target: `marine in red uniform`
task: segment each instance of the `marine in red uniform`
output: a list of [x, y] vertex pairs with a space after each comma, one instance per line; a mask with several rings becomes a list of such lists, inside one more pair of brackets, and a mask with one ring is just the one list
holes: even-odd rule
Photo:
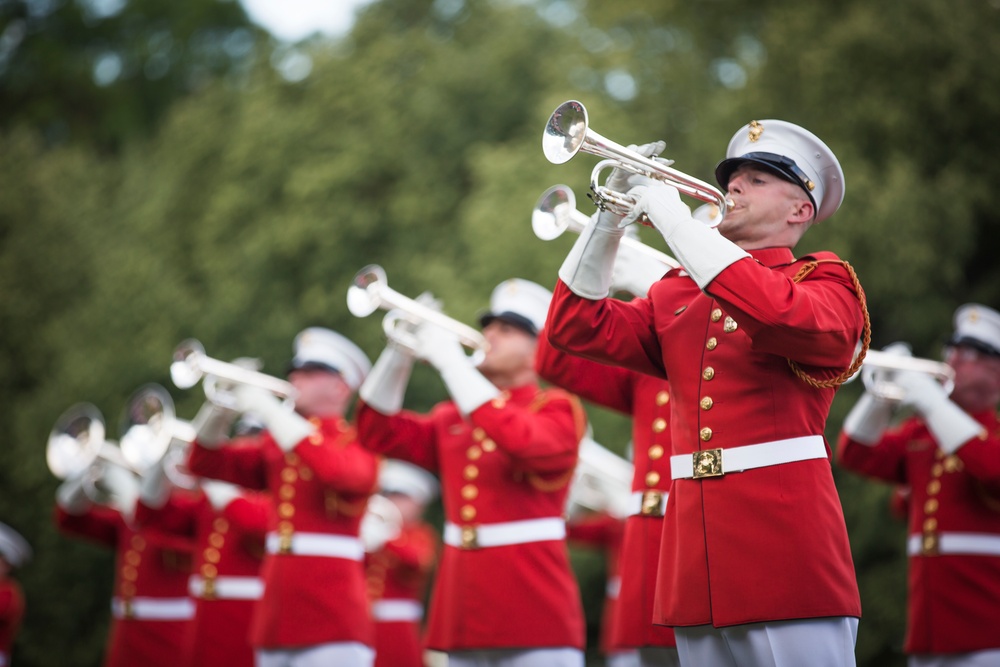
[[[376, 667], [424, 667], [422, 632], [425, 593], [436, 561], [439, 544], [437, 533], [422, 518], [426, 506], [438, 494], [438, 483], [431, 475], [422, 469], [402, 461], [387, 459], [382, 462], [379, 474], [379, 495], [394, 507], [397, 524], [391, 534], [381, 533], [382, 538], [366, 539], [366, 571], [368, 591], [376, 633]], [[365, 524], [362, 525], [362, 538], [366, 537]]]
[[950, 396], [930, 375], [909, 371], [889, 371], [887, 380], [903, 391], [901, 403], [916, 412], [894, 428], [889, 428], [899, 403], [867, 391], [845, 419], [838, 450], [839, 463], [853, 471], [908, 488], [909, 564], [908, 629], [904, 648], [913, 667], [968, 667], [1000, 664], [1000, 438], [1000, 312], [975, 303], [960, 307], [955, 315], [955, 331], [946, 349], [945, 361], [954, 371], [954, 386]]
[[[673, 630], [653, 623], [656, 573], [663, 527], [663, 514], [670, 487], [670, 384], [661, 378], [575, 356], [553, 347], [543, 330], [539, 343], [535, 366], [540, 376], [592, 403], [631, 416], [634, 466], [632, 493], [621, 546], [623, 562], [628, 564], [621, 572], [616, 614], [612, 618], [607, 645], [616, 649], [637, 648], [642, 665], [679, 665]], [[616, 255], [611, 286], [612, 292], [626, 292], [636, 296], [645, 296], [650, 286], [665, 274], [670, 267], [635, 254], [626, 246]], [[645, 156], [662, 149], [662, 145], [650, 144], [638, 148]]]
[[533, 364], [538, 332], [542, 327], [550, 293], [542, 287], [516, 278], [501, 284], [491, 296], [491, 311], [481, 319], [490, 349], [477, 369], [452, 335], [429, 323], [419, 326], [416, 355], [436, 367], [453, 399], [439, 404], [427, 416], [400, 409], [413, 357], [391, 341], [362, 388], [358, 422], [360, 438], [366, 446], [390, 456], [410, 461], [440, 476], [445, 517], [443, 553], [432, 596], [428, 632], [428, 647], [449, 653], [449, 666], [508, 664], [558, 666], [583, 664], [584, 624], [578, 589], [567, 558], [563, 509], [586, 419], [577, 399], [558, 389], [542, 390], [537, 384]]
[[363, 567], [364, 550], [359, 537], [360, 522], [377, 481], [377, 458], [357, 443], [354, 428], [344, 419], [354, 392], [367, 372], [369, 362], [361, 350], [344, 337], [328, 329], [310, 328], [297, 335], [289, 379], [297, 393], [294, 411], [285, 408], [273, 395], [253, 386], [237, 386], [231, 390], [239, 412], [254, 412], [266, 424], [267, 430], [257, 436], [227, 440], [232, 412], [208, 402], [193, 423], [198, 433], [188, 466], [193, 474], [224, 480], [250, 489], [270, 491], [277, 509], [268, 533], [261, 575], [266, 586], [252, 620], [250, 637], [260, 667], [309, 667], [328, 664], [370, 666], [373, 662], [373, 626], [368, 612]]
[[[624, 219], [606, 210], [586, 227], [562, 267], [548, 319], [548, 335], [553, 344], [567, 351], [671, 381], [671, 477], [658, 570], [656, 622], [673, 627], [682, 665], [852, 665], [860, 603], [846, 529], [823, 432], [836, 384], [845, 376], [865, 321], [860, 289], [848, 267], [831, 253], [819, 253], [796, 260], [791, 250], [809, 227], [835, 213], [843, 197], [843, 175], [835, 156], [824, 143], [801, 127], [767, 119], [747, 125], [734, 136], [715, 174], [735, 205], [716, 232], [693, 219], [674, 186], [635, 175], [629, 178], [636, 204]], [[613, 259], [625, 225], [644, 215], [662, 235], [681, 265], [652, 286], [647, 297], [625, 303], [608, 297]]]
[[102, 470], [101, 486], [112, 491], [115, 502], [111, 505], [96, 504], [88, 498], [82, 477], [70, 477], [58, 488], [55, 518], [58, 528], [66, 534], [81, 537], [115, 549], [114, 596], [112, 600], [112, 620], [104, 663], [105, 667], [172, 667], [176, 665], [178, 648], [182, 645], [194, 613], [194, 604], [186, 592], [192, 559], [193, 541], [153, 529], [133, 526], [132, 517], [139, 491], [139, 482], [132, 473], [110, 462], [100, 463]]
[[32, 551], [28, 543], [19, 533], [5, 523], [0, 523], [0, 667], [6, 667], [11, 664], [11, 660], [13, 645], [20, 628], [25, 609], [25, 601], [21, 587], [11, 575], [14, 569], [20, 568], [30, 560]]
[[174, 481], [164, 471], [161, 463], [143, 474], [136, 520], [138, 524], [186, 537], [195, 543], [193, 568], [189, 583], [189, 592], [195, 603], [195, 613], [177, 663], [190, 667], [214, 667], [218, 665], [254, 667], [254, 654], [248, 635], [253, 610], [263, 591], [263, 582], [259, 575], [264, 549], [265, 533], [270, 522], [271, 503], [266, 494], [250, 492], [235, 485], [215, 480], [189, 478], [194, 490], [189, 493], [173, 492]]

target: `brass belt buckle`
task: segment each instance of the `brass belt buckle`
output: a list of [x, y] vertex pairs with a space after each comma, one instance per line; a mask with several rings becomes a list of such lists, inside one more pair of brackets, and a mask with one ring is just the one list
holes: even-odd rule
[[279, 554], [292, 554], [292, 537], [290, 534], [280, 535], [279, 546]]
[[938, 535], [932, 532], [926, 532], [922, 535], [921, 544], [921, 555], [926, 556], [933, 556], [939, 554], [939, 540]]
[[643, 516], [657, 516], [663, 516], [662, 507], [663, 492], [656, 489], [647, 489], [642, 492], [640, 514]]
[[479, 548], [477, 528], [474, 526], [461, 526], [461, 549], [475, 549]]
[[204, 579], [204, 588], [202, 598], [206, 600], [212, 600], [216, 599], [215, 579]]
[[693, 470], [693, 479], [700, 479], [710, 477], [716, 477], [724, 475], [722, 467], [722, 448], [698, 451], [692, 454]]

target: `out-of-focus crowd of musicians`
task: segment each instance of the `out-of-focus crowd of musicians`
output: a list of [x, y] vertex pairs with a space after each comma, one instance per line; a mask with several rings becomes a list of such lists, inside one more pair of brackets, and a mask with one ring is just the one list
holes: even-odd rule
[[[318, 665], [565, 667], [584, 664], [584, 615], [566, 544], [602, 550], [609, 572], [600, 649], [608, 665], [852, 665], [862, 608], [830, 462], [897, 486], [897, 510], [908, 518], [909, 593], [906, 649], [911, 665], [1000, 665], [1000, 312], [976, 303], [958, 308], [942, 362], [913, 358], [904, 344], [873, 351], [864, 292], [851, 266], [828, 252], [794, 258], [790, 252], [807, 229], [834, 214], [844, 195], [844, 175], [832, 151], [810, 131], [779, 120], [754, 121], [737, 131], [715, 173], [722, 191], [672, 170], [660, 142], [623, 148], [590, 131], [583, 106], [571, 101], [552, 114], [543, 142], [550, 161], [564, 161], [580, 150], [603, 156], [590, 185], [599, 210], [591, 217], [577, 212], [572, 191], [562, 185], [545, 192], [534, 213], [535, 234], [547, 240], [570, 228], [579, 235], [551, 290], [516, 277], [497, 285], [476, 329], [447, 318], [431, 294], [411, 299], [391, 289], [380, 266], [364, 267], [348, 290], [348, 309], [362, 317], [382, 308], [386, 346], [373, 366], [358, 345], [328, 328], [307, 327], [294, 340], [285, 380], [264, 374], [252, 359], [218, 362], [193, 339], [177, 347], [170, 375], [179, 389], [201, 386], [207, 399], [191, 422], [177, 418], [169, 392], [155, 384], [140, 388], [126, 406], [119, 441], [109, 440], [101, 414], [89, 403], [73, 406], [57, 420], [45, 454], [59, 479], [53, 518], [62, 532], [115, 550], [115, 576], [104, 665], [312, 667]], [[11, 571], [28, 563], [32, 550], [13, 528], [0, 523], [0, 667], [7, 664], [25, 602]], [[591, 439], [583, 400], [630, 416], [633, 428], [628, 461]], [[425, 414], [403, 409], [406, 387], [417, 360], [437, 370], [449, 396]], [[859, 369], [865, 385], [834, 449], [822, 437], [833, 395]], [[633, 230], [640, 221], [662, 234], [671, 255], [642, 244]], [[432, 527], [422, 515], [440, 494], [444, 525]], [[679, 192], [708, 202], [693, 213], [678, 199]], [[596, 175], [606, 166], [615, 168], [603, 185]]]

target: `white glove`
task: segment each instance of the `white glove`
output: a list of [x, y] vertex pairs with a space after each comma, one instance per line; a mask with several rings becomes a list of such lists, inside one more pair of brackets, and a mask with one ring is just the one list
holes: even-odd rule
[[920, 414], [928, 428], [937, 441], [940, 449], [948, 454], [954, 453], [962, 445], [983, 432], [983, 426], [949, 399], [943, 387], [931, 375], [910, 371], [898, 371], [893, 379], [894, 383], [904, 390], [903, 404], [911, 406]]
[[412, 371], [414, 356], [394, 343], [390, 343], [383, 351], [359, 389], [359, 397], [377, 411], [385, 415], [394, 415], [402, 409], [405, 392]]
[[581, 232], [559, 270], [558, 275], [571, 291], [584, 298], [594, 300], [606, 298], [610, 294], [615, 259], [623, 232], [618, 226], [619, 217], [610, 211], [601, 211], [594, 215], [586, 226]]
[[172, 484], [165, 473], [163, 458], [147, 470], [141, 477], [139, 497], [145, 506], [155, 509], [160, 509], [165, 505], [170, 495]]
[[469, 415], [477, 408], [500, 395], [500, 391], [474, 367], [471, 360], [466, 354], [454, 334], [430, 323], [420, 325], [416, 333], [417, 346], [416, 355], [427, 361], [438, 370], [458, 409], [464, 414]]
[[[675, 161], [656, 157], [665, 150], [666, 144], [663, 140], [653, 142], [641, 145], [632, 144], [626, 147], [628, 150], [648, 158], [654, 158], [658, 162], [667, 166], [672, 165]], [[634, 173], [620, 168], [614, 168], [605, 183], [604, 187], [610, 190], [621, 193], [625, 193], [630, 188], [629, 179]]]
[[85, 513], [92, 503], [85, 490], [85, 478], [90, 471], [85, 472], [65, 479], [58, 488], [56, 494], [56, 501], [59, 507], [69, 514], [78, 515]]
[[203, 479], [201, 482], [201, 487], [213, 509], [218, 512], [222, 511], [228, 504], [241, 495], [242, 491], [241, 487], [233, 484], [217, 480]]
[[[646, 296], [650, 287], [671, 269], [649, 254], [639, 252], [629, 245], [623, 244], [618, 247], [618, 252], [615, 258], [612, 280], [612, 287], [614, 291], [623, 291], [638, 297]], [[638, 241], [638, 233], [630, 231], [638, 228], [634, 226], [630, 226], [625, 229], [625, 236], [631, 236]]]
[[136, 503], [139, 497], [140, 489], [139, 481], [135, 474], [115, 464], [103, 464], [99, 481], [101, 485], [112, 497], [112, 505], [117, 508], [125, 519], [127, 523], [131, 524], [135, 514]]
[[[863, 444], [872, 446], [878, 443], [889, 425], [895, 408], [893, 402], [866, 391], [848, 414], [843, 425], [843, 430], [851, 439]], [[882, 352], [900, 356], [912, 356], [909, 346], [904, 343], [895, 343], [883, 348]], [[880, 374], [889, 372], [879, 370]]]
[[750, 255], [716, 231], [695, 220], [692, 216], [689, 208], [681, 201], [678, 190], [669, 184], [642, 176], [634, 176], [629, 180], [633, 187], [628, 193], [637, 199], [636, 205], [621, 221], [622, 226], [636, 222], [642, 214], [646, 215], [655, 229], [662, 235], [677, 259], [700, 288], [704, 289], [720, 273], [730, 265]]
[[359, 535], [366, 553], [374, 553], [378, 551], [388, 542], [398, 537], [401, 533], [400, 526], [387, 520], [378, 514], [368, 510], [363, 517], [360, 526]]
[[196, 441], [204, 447], [213, 449], [219, 447], [229, 439], [231, 427], [237, 416], [237, 412], [227, 407], [223, 407], [209, 401], [203, 404], [192, 423], [196, 436]]
[[271, 392], [259, 387], [248, 385], [238, 385], [233, 390], [237, 408], [240, 412], [252, 412], [258, 415], [266, 425], [269, 433], [282, 450], [291, 451], [300, 441], [317, 431], [312, 423], [278, 400]]

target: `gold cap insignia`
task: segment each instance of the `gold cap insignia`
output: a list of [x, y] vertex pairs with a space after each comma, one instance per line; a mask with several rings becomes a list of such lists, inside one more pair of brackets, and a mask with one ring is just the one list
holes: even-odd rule
[[755, 142], [759, 140], [760, 137], [764, 130], [763, 126], [756, 120], [752, 120], [749, 125], [748, 137], [751, 142]]

